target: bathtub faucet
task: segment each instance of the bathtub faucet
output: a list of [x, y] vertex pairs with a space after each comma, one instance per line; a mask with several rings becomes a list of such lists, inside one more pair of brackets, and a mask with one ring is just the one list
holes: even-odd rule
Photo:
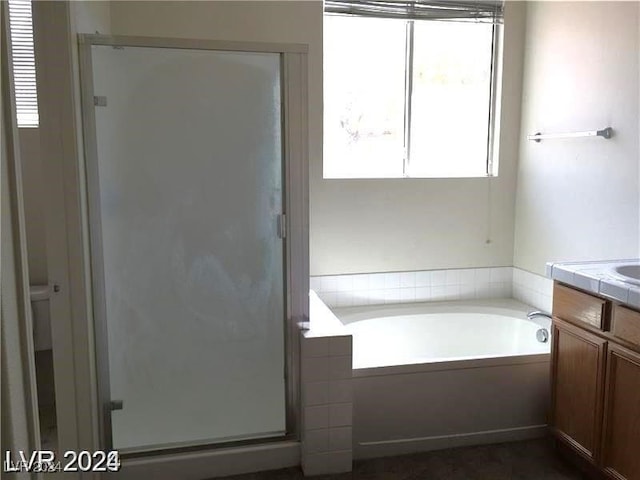
[[531, 320], [536, 317], [542, 317], [546, 318], [550, 320], [553, 319], [551, 315], [542, 311], [532, 311], [528, 313], [527, 312], [527, 317], [530, 321]]
[[[537, 340], [542, 343], [547, 343], [550, 338], [550, 331], [546, 328], [541, 328], [537, 330], [536, 335]], [[527, 319], [532, 320], [537, 317], [542, 317], [552, 321], [552, 316], [549, 314], [542, 311], [532, 311], [527, 314]]]

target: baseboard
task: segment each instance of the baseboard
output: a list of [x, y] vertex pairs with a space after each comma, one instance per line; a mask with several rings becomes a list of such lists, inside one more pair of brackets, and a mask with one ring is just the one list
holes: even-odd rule
[[370, 442], [360, 442], [355, 445], [354, 454], [354, 459], [363, 459], [399, 455], [457, 447], [488, 444], [509, 442], [543, 437], [548, 434], [548, 425], [533, 425], [523, 427], [468, 433], [439, 436], [424, 437]]
[[282, 442], [207, 451], [164, 455], [124, 460], [120, 471], [116, 474], [110, 474], [109, 478], [121, 480], [203, 480], [215, 477], [257, 472], [291, 467], [300, 465], [300, 443], [293, 441]]

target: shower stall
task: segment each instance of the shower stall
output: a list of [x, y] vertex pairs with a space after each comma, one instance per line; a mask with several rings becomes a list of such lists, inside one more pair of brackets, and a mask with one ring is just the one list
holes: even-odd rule
[[302, 45], [230, 43], [192, 40], [84, 35], [80, 38], [81, 72], [93, 316], [102, 445], [134, 456], [296, 438], [298, 418], [298, 325], [307, 310], [306, 131], [306, 47]]

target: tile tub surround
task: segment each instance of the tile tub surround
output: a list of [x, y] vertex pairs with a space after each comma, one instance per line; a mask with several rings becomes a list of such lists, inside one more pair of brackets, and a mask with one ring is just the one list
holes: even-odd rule
[[514, 267], [513, 270], [513, 298], [545, 312], [551, 312], [552, 308], [552, 301], [553, 281], [548, 278]]
[[302, 366], [301, 371], [302, 399], [302, 467], [305, 475], [315, 475], [347, 472], [351, 471], [353, 458], [352, 449], [353, 396], [352, 383], [352, 336], [346, 334], [341, 323], [312, 291], [310, 297], [310, 329], [302, 332], [301, 345]]
[[329, 307], [342, 307], [416, 302], [462, 300], [497, 298], [514, 298], [541, 310], [551, 312], [552, 281], [544, 276], [534, 274], [515, 267], [493, 267], [491, 268], [435, 270], [404, 272], [354, 274], [310, 277], [310, 286]]
[[512, 294], [512, 282], [513, 278], [512, 267], [436, 270], [384, 273], [373, 273], [311, 277], [310, 286], [329, 307], [341, 307], [398, 303], [434, 301], [464, 300], [494, 298], [510, 298]]
[[583, 262], [547, 263], [547, 275], [550, 279], [559, 281], [587, 291], [613, 299], [636, 308], [640, 308], [640, 286], [624, 282], [616, 278], [612, 273], [613, 267], [631, 264], [640, 265], [640, 259], [630, 259], [626, 260]]

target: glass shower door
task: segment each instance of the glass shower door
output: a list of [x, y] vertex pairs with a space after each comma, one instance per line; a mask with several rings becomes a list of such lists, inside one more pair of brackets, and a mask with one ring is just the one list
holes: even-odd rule
[[169, 48], [92, 45], [90, 58], [94, 101], [96, 158], [87, 160], [93, 276], [98, 343], [104, 345], [108, 367], [99, 372], [108, 390], [113, 448], [136, 450], [211, 443], [275, 436], [285, 434], [285, 307], [284, 242], [279, 234], [283, 200], [281, 63], [280, 54]]

